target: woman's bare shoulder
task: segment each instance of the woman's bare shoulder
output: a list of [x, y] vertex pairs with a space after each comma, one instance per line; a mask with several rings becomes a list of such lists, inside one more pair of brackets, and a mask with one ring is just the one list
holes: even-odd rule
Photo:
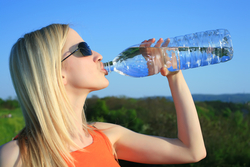
[[116, 124], [101, 122], [96, 122], [92, 124], [91, 125], [105, 133], [117, 133], [123, 128], [125, 128], [121, 126]]
[[127, 131], [129, 131], [128, 129], [116, 124], [100, 122], [95, 122], [95, 123], [91, 125], [95, 127], [104, 133], [109, 139], [112, 144], [115, 144], [116, 142], [120, 137], [121, 136]]
[[20, 151], [19, 147], [18, 142], [17, 140], [13, 140], [15, 141], [11, 141], [1, 146], [0, 147], [0, 166], [3, 167], [17, 167], [21, 166], [20, 155]]

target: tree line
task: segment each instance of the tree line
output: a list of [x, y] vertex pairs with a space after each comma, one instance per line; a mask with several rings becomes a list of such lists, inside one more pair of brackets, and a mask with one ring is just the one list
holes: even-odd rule
[[17, 99], [13, 99], [11, 97], [7, 98], [6, 100], [4, 100], [0, 98], [0, 109], [4, 108], [5, 109], [15, 109], [19, 107], [20, 107], [19, 104], [18, 100]]

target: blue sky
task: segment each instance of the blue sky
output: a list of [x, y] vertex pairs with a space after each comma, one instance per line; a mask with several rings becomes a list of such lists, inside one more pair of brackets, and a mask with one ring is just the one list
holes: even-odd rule
[[[249, 10], [250, 4], [250, 0], [211, 0], [207, 1], [199, 0], [122, 0], [67, 0], [54, 1], [44, 0], [0, 0], [0, 47], [1, 51], [0, 60], [0, 98], [16, 97], [9, 73], [8, 63], [9, 53], [12, 46], [18, 38], [29, 32], [43, 27], [52, 23], [69, 23], [82, 37], [90, 46], [94, 50], [103, 55], [103, 62], [111, 60], [123, 50], [132, 45], [137, 44], [145, 39], [154, 38], [167, 38], [197, 32], [222, 28], [228, 29], [232, 37], [234, 49], [234, 56], [232, 60], [228, 62], [194, 69], [183, 70], [184, 76], [188, 84], [192, 94], [220, 94], [243, 93], [250, 93], [250, 55], [249, 51], [250, 43], [250, 14]], [[150, 96], [170, 96], [170, 91], [168, 85], [167, 79], [159, 74], [153, 76], [142, 78], [134, 78], [117, 74], [114, 72], [107, 76], [110, 82], [109, 88], [92, 93], [88, 96], [96, 95], [100, 97], [111, 96], [143, 97]]]

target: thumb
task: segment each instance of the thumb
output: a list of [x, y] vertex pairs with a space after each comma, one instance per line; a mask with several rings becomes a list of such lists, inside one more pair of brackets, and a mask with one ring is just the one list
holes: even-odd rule
[[169, 73], [168, 69], [166, 67], [162, 67], [160, 71], [162, 76], [167, 76]]

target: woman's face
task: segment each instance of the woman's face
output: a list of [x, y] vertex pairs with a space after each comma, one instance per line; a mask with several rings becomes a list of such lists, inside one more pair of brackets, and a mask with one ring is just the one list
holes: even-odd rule
[[[75, 53], [62, 62], [62, 75], [64, 84], [67, 91], [73, 91], [79, 93], [83, 92], [88, 93], [92, 91], [99, 90], [105, 88], [109, 85], [109, 83], [105, 76], [107, 72], [108, 71], [104, 70], [103, 65], [101, 61], [102, 60], [102, 56], [98, 53], [92, 50], [92, 55], [83, 57], [80, 51], [75, 52]], [[62, 51], [63, 55], [62, 59], [64, 58], [77, 49], [79, 43], [84, 41], [79, 35], [77, 32], [72, 29], [69, 29], [69, 30], [66, 42]]]

